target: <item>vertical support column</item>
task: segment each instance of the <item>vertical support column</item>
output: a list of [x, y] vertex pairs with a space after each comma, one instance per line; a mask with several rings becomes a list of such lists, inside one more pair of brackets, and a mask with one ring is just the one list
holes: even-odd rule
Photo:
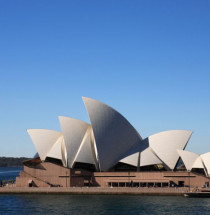
[[67, 170], [66, 172], [66, 188], [67, 186]]

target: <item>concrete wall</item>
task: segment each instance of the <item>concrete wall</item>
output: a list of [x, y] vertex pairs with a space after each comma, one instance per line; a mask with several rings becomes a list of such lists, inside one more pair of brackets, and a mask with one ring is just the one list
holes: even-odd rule
[[168, 171], [166, 172], [100, 172], [94, 173], [93, 176], [94, 186], [107, 187], [111, 183], [142, 183], [151, 183], [149, 184], [160, 183], [164, 184], [168, 183], [171, 186], [178, 186], [180, 182], [183, 182], [184, 186], [198, 187], [202, 187], [206, 182], [210, 183], [210, 179], [204, 176], [192, 173], [184, 172], [172, 172]]
[[35, 167], [32, 167], [24, 166], [24, 170], [20, 172], [20, 176], [16, 178], [16, 186], [25, 187], [29, 186], [29, 180], [33, 180], [36, 185], [39, 186], [49, 186], [53, 185], [56, 186], [69, 187], [70, 185], [70, 169], [60, 166], [49, 162], [45, 162], [40, 164]]
[[24, 166], [24, 171], [20, 172], [20, 176], [16, 178], [16, 187], [28, 187], [31, 181], [33, 181], [33, 186], [44, 187], [54, 186], [69, 187], [96, 186], [107, 187], [113, 184], [119, 186], [130, 186], [131, 183], [136, 185], [137, 187], [139, 182], [148, 186], [152, 186], [156, 185], [161, 186], [177, 186], [181, 184], [185, 186], [198, 187], [198, 188], [202, 187], [206, 183], [210, 183], [210, 179], [207, 177], [193, 173], [185, 172], [174, 172], [170, 171], [154, 172], [96, 172], [92, 173], [84, 170], [74, 169], [69, 169], [49, 162], [45, 162], [40, 164], [35, 167], [30, 167]]
[[29, 187], [29, 184], [32, 183], [33, 183], [33, 186], [38, 187], [49, 187], [51, 186], [47, 184], [42, 181], [37, 179], [33, 177], [17, 177], [16, 180], [16, 187]]
[[71, 187], [78, 187], [87, 186], [91, 186], [92, 182], [92, 173], [88, 171], [82, 170], [72, 169], [71, 172], [71, 178], [70, 176], [71, 180], [70, 179], [71, 183]]

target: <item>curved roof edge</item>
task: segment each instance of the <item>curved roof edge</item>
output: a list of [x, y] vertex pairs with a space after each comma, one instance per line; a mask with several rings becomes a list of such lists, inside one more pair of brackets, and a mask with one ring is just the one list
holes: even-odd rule
[[205, 168], [207, 174], [210, 178], [210, 152], [206, 152], [208, 153], [201, 154], [200, 156], [203, 162], [203, 164]]
[[138, 168], [144, 166], [146, 166], [158, 164], [162, 164], [161, 160], [154, 154], [150, 147], [149, 147], [144, 150], [145, 151], [139, 152], [137, 152], [128, 156], [121, 160], [119, 161], [121, 162], [135, 166]]
[[48, 153], [47, 152], [47, 157], [49, 157], [59, 159], [61, 160], [64, 165], [65, 163], [66, 162], [62, 159], [64, 159], [62, 155], [62, 143], [64, 142], [64, 138], [62, 134], [53, 145]]
[[190, 171], [192, 170], [194, 164], [199, 157], [199, 155], [195, 153], [189, 151], [181, 150], [177, 150], [179, 155], [181, 158], [187, 170]]
[[152, 135], [142, 141], [147, 141], [153, 152], [162, 162], [166, 169], [171, 170], [173, 170], [178, 162], [179, 156], [177, 149], [184, 150], [192, 134], [192, 131], [186, 130], [166, 130], [168, 131], [163, 131]]
[[82, 97], [83, 100], [90, 119], [95, 139], [98, 154], [99, 162], [99, 166], [101, 171], [107, 171], [113, 166], [120, 160], [121, 160], [126, 153], [135, 145], [141, 142], [142, 138], [141, 137], [134, 127], [130, 124], [128, 120], [117, 111], [111, 107], [97, 100], [90, 98], [86, 97]]
[[74, 163], [75, 162], [80, 162], [84, 163], [93, 164], [96, 166], [95, 160], [93, 156], [95, 155], [92, 152], [92, 143], [91, 136], [92, 128], [90, 124], [88, 128], [89, 129], [87, 129], [85, 134], [81, 143], [78, 151], [75, 157]]
[[80, 120], [68, 117], [60, 116], [59, 115], [59, 119], [61, 127], [65, 142], [67, 159], [67, 166], [70, 168], [72, 168], [74, 164], [77, 154], [86, 132], [88, 129], [90, 125], [90, 124]]
[[60, 132], [52, 130], [46, 129], [27, 129], [27, 131], [30, 137], [36, 148], [41, 160], [44, 161], [51, 149], [58, 139], [58, 138], [63, 135]]

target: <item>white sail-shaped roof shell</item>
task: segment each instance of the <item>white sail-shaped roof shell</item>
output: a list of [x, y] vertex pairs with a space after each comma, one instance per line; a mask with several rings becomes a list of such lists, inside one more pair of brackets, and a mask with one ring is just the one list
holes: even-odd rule
[[144, 151], [140, 153], [140, 166], [144, 166], [151, 165], [160, 164], [162, 163], [160, 159], [154, 154], [150, 147], [144, 150]]
[[62, 134], [54, 144], [48, 153], [47, 156], [48, 157], [59, 159], [60, 159], [65, 167], [66, 167], [67, 162], [66, 157], [66, 151], [64, 139], [63, 135]]
[[47, 157], [50, 157], [62, 160], [61, 145], [64, 140], [63, 136], [64, 135], [60, 136], [56, 142], [55, 142], [50, 150], [47, 155]]
[[123, 163], [124, 163], [138, 167], [139, 165], [139, 152], [135, 153], [122, 159], [122, 160], [119, 161]]
[[205, 169], [203, 163], [202, 158], [201, 160], [201, 156], [199, 156], [195, 161], [193, 164], [192, 168], [200, 168]]
[[210, 176], [210, 152], [200, 155], [203, 162], [205, 168], [207, 172], [208, 176]]
[[[44, 161], [53, 146], [60, 137], [62, 137], [62, 134], [59, 132], [51, 130], [43, 129], [28, 129], [27, 131], [32, 140], [33, 144], [34, 142], [35, 148], [36, 148], [41, 160]], [[60, 152], [59, 150], [56, 154], [54, 153], [56, 157], [60, 157]]]
[[182, 159], [184, 163], [187, 170], [190, 171], [193, 169], [191, 168], [200, 168], [204, 169], [205, 172], [208, 177], [210, 174], [210, 154], [209, 152], [201, 155], [196, 154], [192, 152], [180, 150], [178, 150], [178, 152]]
[[92, 128], [90, 125], [86, 132], [80, 145], [79, 149], [75, 158], [75, 162], [80, 162], [84, 163], [93, 164], [95, 165], [95, 161], [92, 147], [91, 136]]
[[163, 164], [167, 169], [172, 170], [174, 169], [178, 161], [179, 157], [177, 150], [183, 150], [186, 146], [192, 134], [192, 131], [184, 130], [168, 130], [170, 131], [166, 131], [155, 134], [147, 138], [142, 142], [148, 142], [148, 143], [152, 150], [155, 155], [161, 160]]
[[153, 153], [150, 147], [149, 147], [143, 151], [139, 153], [139, 152], [133, 154], [125, 158], [120, 161], [121, 162], [132, 165], [137, 167], [140, 166], [146, 166], [151, 165], [160, 164], [162, 163], [158, 157]]
[[129, 149], [134, 146], [140, 143], [142, 139], [138, 133], [132, 125], [119, 113], [115, 110], [105, 104], [93, 99], [89, 98], [83, 97], [83, 100], [90, 118], [96, 144], [98, 154], [100, 169], [102, 171], [106, 171], [116, 164], [120, 160], [121, 160]]
[[[187, 170], [190, 171], [193, 169], [191, 168], [203, 168], [203, 166], [199, 155], [195, 153], [188, 151], [181, 150], [177, 150], [179, 155], [181, 158]], [[196, 165], [195, 163], [196, 161]]]
[[89, 129], [90, 125], [80, 120], [75, 119], [67, 117], [60, 116], [59, 118], [65, 142], [67, 158], [67, 167], [72, 168], [77, 158], [78, 161], [79, 157], [81, 162], [81, 152], [84, 157], [84, 161], [88, 159], [90, 160], [92, 155], [90, 155], [89, 150], [86, 155], [83, 151], [81, 145], [82, 143], [83, 147], [89, 148], [87, 147], [90, 145], [90, 141], [84, 141], [84, 138], [86, 133]]

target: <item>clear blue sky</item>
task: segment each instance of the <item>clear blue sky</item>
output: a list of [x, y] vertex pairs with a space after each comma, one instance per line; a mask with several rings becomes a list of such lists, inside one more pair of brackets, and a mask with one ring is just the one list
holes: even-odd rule
[[62, 115], [89, 121], [89, 119], [80, 96], [87, 96], [100, 100], [114, 108], [124, 115], [139, 132], [143, 138], [163, 130], [178, 129], [188, 129], [194, 132], [187, 149], [199, 153], [210, 151], [210, 0], [186, 0], [100, 0], [67, 1], [41, 0], [0, 0], [0, 156], [33, 156], [36, 151], [26, 131], [29, 128], [44, 128], [61, 130], [57, 116]]

